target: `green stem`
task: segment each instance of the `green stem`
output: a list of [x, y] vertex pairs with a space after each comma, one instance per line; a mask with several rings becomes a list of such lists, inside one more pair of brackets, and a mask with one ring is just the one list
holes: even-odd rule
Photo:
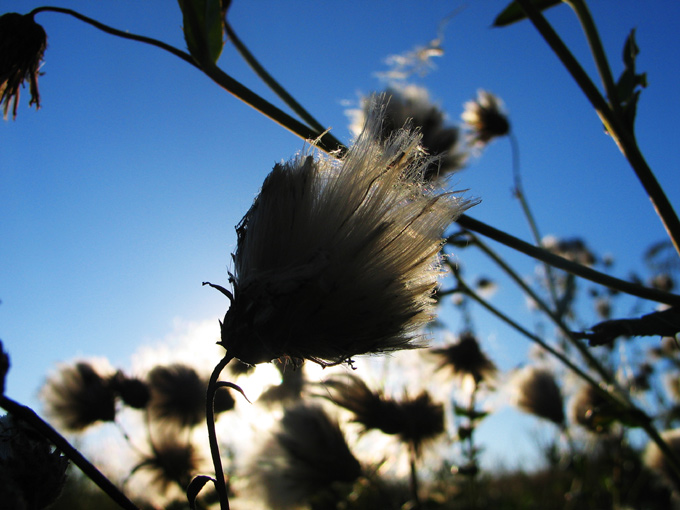
[[[511, 146], [513, 166], [514, 194], [519, 201], [532, 233], [535, 245], [540, 247], [542, 245], [541, 236], [534, 216], [531, 210], [523, 188], [520, 171], [519, 144], [512, 130], [509, 134], [509, 138]], [[549, 264], [543, 263], [546, 274], [547, 284], [553, 305], [557, 310], [558, 304], [558, 300], [554, 275], [552, 268]]]
[[214, 401], [216, 392], [218, 388], [218, 380], [221, 373], [225, 367], [233, 358], [233, 356], [226, 355], [216, 366], [210, 378], [207, 390], [206, 403], [206, 417], [209, 442], [215, 474], [215, 486], [219, 497], [221, 510], [229, 510], [228, 490], [226, 485], [215, 427], [215, 420]]
[[137, 506], [106, 477], [60, 434], [56, 430], [43, 420], [31, 409], [5, 396], [0, 396], [0, 406], [6, 410], [13, 416], [28, 424], [49, 441], [69, 459], [120, 507], [126, 510], [139, 510]]
[[498, 265], [536, 304], [553, 322], [560, 330], [565, 337], [577, 348], [590, 367], [598, 373], [607, 384], [614, 384], [615, 382], [613, 377], [592, 354], [590, 350], [577, 339], [574, 336], [571, 331], [566, 325], [531, 288], [524, 281], [508, 264], [485, 243], [474, 234], [469, 233], [473, 240], [474, 244], [478, 247]]
[[554, 267], [561, 269], [588, 280], [625, 293], [645, 299], [657, 302], [676, 306], [680, 306], [680, 296], [645, 287], [613, 277], [576, 263], [554, 254], [546, 250], [525, 242], [513, 236], [466, 215], [462, 215], [455, 221], [464, 229], [474, 231], [533, 258], [547, 263]]
[[314, 130], [289, 115], [253, 92], [249, 89], [215, 66], [209, 67], [204, 67], [197, 63], [189, 54], [163, 42], [155, 39], [126, 32], [110, 27], [70, 9], [48, 6], [43, 6], [33, 10], [30, 14], [34, 15], [44, 12], [55, 12], [69, 15], [111, 35], [151, 45], [164, 50], [183, 60], [203, 72], [225, 90], [286, 129], [305, 140], [314, 140], [319, 149], [328, 152], [345, 149], [330, 133]]
[[313, 128], [321, 133], [327, 130], [275, 80], [271, 75], [259, 62], [240, 39], [232, 28], [227, 19], [225, 19], [224, 24], [225, 30], [230, 40], [239, 53], [259, 77], [294, 111], [306, 122]]
[[587, 40], [601, 80], [611, 107], [618, 117], [620, 115], [620, 107], [617, 90], [615, 84], [607, 58], [592, 16], [586, 4], [583, 0], [565, 0], [575, 12], [581, 25]]
[[668, 199], [645, 160], [638, 146], [633, 133], [628, 128], [621, 118], [610, 107], [578, 62], [538, 9], [532, 4], [531, 0], [517, 0], [538, 31], [565, 66], [593, 106], [601, 120], [634, 171], [652, 203], [677, 251], [680, 255], [680, 221]]

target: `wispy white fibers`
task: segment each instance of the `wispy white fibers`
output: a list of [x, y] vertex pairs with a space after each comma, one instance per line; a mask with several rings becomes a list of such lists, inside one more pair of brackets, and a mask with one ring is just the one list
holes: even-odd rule
[[423, 182], [423, 173], [431, 162], [420, 148], [420, 133], [401, 129], [382, 142], [379, 137], [384, 117], [384, 104], [376, 101], [356, 142], [340, 157], [299, 155], [287, 163], [277, 164], [265, 181], [258, 197], [237, 228], [238, 238], [233, 279], [233, 300], [223, 322], [221, 343], [231, 355], [247, 363], [255, 364], [282, 357], [312, 360], [321, 363], [339, 363], [359, 354], [387, 352], [417, 346], [421, 327], [433, 318], [433, 292], [440, 274], [439, 255], [443, 232], [470, 203], [452, 193], [429, 187]]

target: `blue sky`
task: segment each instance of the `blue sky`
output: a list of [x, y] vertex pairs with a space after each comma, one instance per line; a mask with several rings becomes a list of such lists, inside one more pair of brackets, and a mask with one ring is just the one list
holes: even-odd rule
[[[173, 332], [175, 321], [216, 321], [225, 313], [226, 299], [200, 282], [225, 282], [235, 241], [234, 227], [247, 210], [273, 163], [289, 158], [304, 147], [302, 141], [237, 100], [187, 64], [159, 49], [110, 36], [62, 14], [44, 13], [36, 17], [49, 37], [40, 86], [43, 108], [28, 109], [25, 90], [17, 120], [0, 122], [0, 336], [12, 358], [8, 395], [36, 406], [36, 392], [55, 363], [79, 356], [105, 356], [117, 367], [129, 367], [131, 354], [142, 344], [157, 342]], [[543, 233], [561, 237], [584, 236], [596, 252], [616, 255], [615, 273], [623, 277], [640, 266], [640, 256], [648, 245], [663, 238], [665, 232], [631, 170], [603, 129], [585, 98], [529, 23], [491, 30], [491, 21], [509, 0], [478, 0], [474, 2], [356, 1], [235, 1], [230, 12], [231, 25], [265, 67], [311, 112], [342, 141], [349, 141], [346, 102], [384, 87], [374, 73], [387, 70], [383, 60], [434, 39], [439, 22], [455, 9], [465, 6], [447, 25], [443, 45], [445, 53], [427, 77], [414, 77], [457, 123], [464, 104], [482, 87], [499, 95], [504, 101], [521, 148], [523, 185]], [[647, 71], [649, 85], [640, 98], [637, 121], [638, 143], [676, 210], [680, 210], [678, 71], [680, 4], [672, 0], [644, 3], [624, 0], [590, 2], [616, 77], [622, 71], [621, 48], [630, 28], [637, 27], [638, 71]], [[517, 202], [511, 197], [511, 155], [508, 140], [498, 140], [453, 181], [455, 187], [483, 200], [469, 215], [529, 241], [529, 233]], [[57, 1], [53, 5], [72, 8], [117, 28], [154, 37], [184, 49], [180, 12], [175, 2], [119, 0], [115, 2]], [[525, 360], [529, 343], [481, 313], [476, 322], [491, 357], [505, 370]], [[565, 5], [547, 12], [550, 20], [594, 78], [595, 73], [577, 21]], [[219, 64], [226, 72], [276, 104], [281, 105], [227, 44]], [[519, 295], [502, 286], [495, 302], [531, 326], [533, 321]], [[469, 276], [491, 272], [477, 253], [461, 252], [460, 262]], [[4, 0], [1, 12], [25, 12], [42, 4], [29, 0]], [[524, 274], [534, 268], [527, 258], [504, 251]], [[504, 444], [495, 427], [488, 435], [490, 444]]]

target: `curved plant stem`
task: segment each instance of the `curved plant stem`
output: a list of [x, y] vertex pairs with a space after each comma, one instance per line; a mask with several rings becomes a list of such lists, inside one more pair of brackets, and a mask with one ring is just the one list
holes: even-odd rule
[[34, 15], [44, 12], [52, 12], [66, 14], [71, 16], [109, 34], [147, 44], [160, 48], [174, 55], [200, 70], [228, 92], [294, 134], [305, 140], [313, 140], [319, 149], [329, 152], [345, 149], [338, 141], [328, 133], [312, 129], [289, 115], [253, 92], [249, 89], [215, 66], [209, 67], [203, 67], [198, 63], [187, 53], [163, 42], [155, 39], [115, 29], [70, 9], [50, 6], [43, 6], [33, 10], [30, 14]]
[[39, 417], [33, 410], [5, 396], [0, 396], [0, 406], [18, 419], [26, 423], [51, 442], [103, 491], [118, 505], [125, 510], [139, 510], [137, 506], [75, 448], [58, 432], [46, 422]]
[[[519, 201], [530, 228], [536, 246], [541, 247], [541, 236], [534, 216], [531, 210], [523, 188], [520, 169], [519, 144], [516, 137], [511, 130], [509, 136], [512, 154], [512, 161], [514, 188], [514, 195]], [[543, 263], [546, 274], [547, 284], [553, 306], [558, 309], [558, 300], [552, 268], [549, 264]]]
[[[634, 171], [658, 214], [676, 250], [680, 255], [680, 221], [667, 197], [647, 163], [638, 147], [633, 133], [611, 107], [603, 97], [575, 58], [554, 30], [530, 0], [517, 0], [538, 31], [565, 66], [593, 106], [608, 132], [612, 137]], [[605, 73], [606, 79], [606, 70], [599, 68], [600, 73]], [[592, 33], [588, 41], [593, 44]], [[596, 55], [596, 60], [601, 58]]]
[[537, 305], [553, 322], [570, 342], [581, 354], [591, 368], [596, 371], [607, 384], [616, 384], [613, 377], [592, 354], [588, 348], [575, 338], [571, 331], [566, 325], [534, 291], [529, 287], [515, 270], [511, 267], [485, 243], [474, 234], [469, 233], [475, 245], [494, 261]]
[[229, 505], [228, 492], [221, 460], [215, 427], [215, 421], [214, 400], [216, 392], [218, 388], [218, 380], [221, 373], [225, 367], [234, 357], [226, 354], [225, 357], [218, 363], [213, 372], [209, 381], [206, 400], [206, 417], [208, 432], [209, 443], [215, 472], [215, 486], [219, 497], [221, 510], [229, 510]]
[[234, 45], [239, 53], [258, 76], [294, 111], [306, 122], [314, 129], [323, 133], [326, 129], [275, 80], [271, 75], [259, 62], [240, 39], [235, 32], [226, 18], [224, 19], [224, 27], [228, 37]]
[[580, 277], [616, 290], [645, 299], [661, 303], [678, 306], [680, 305], [680, 296], [645, 287], [613, 277], [576, 263], [537, 247], [475, 219], [463, 214], [455, 221], [464, 229], [476, 232], [538, 260], [542, 261]]
[[411, 508], [414, 510], [421, 510], [422, 506], [419, 494], [419, 483], [416, 464], [417, 462], [417, 458], [416, 449], [413, 443], [409, 443], [409, 447], [410, 479], [410, 485], [413, 501], [413, 505]]

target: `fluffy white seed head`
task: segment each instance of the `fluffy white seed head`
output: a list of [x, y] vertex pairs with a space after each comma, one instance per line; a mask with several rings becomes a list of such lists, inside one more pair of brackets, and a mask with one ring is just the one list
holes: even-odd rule
[[444, 230], [470, 204], [454, 194], [428, 189], [421, 177], [429, 162], [419, 145], [419, 133], [397, 130], [384, 142], [378, 141], [385, 107], [376, 103], [360, 136], [341, 158], [301, 154], [289, 162], [276, 165], [263, 184], [260, 194], [237, 228], [238, 238], [233, 279], [233, 301], [222, 326], [222, 346], [243, 362], [254, 364], [286, 356], [326, 363], [343, 362], [358, 354], [385, 352], [417, 346], [418, 332], [433, 316], [433, 294], [439, 274], [439, 251]]

